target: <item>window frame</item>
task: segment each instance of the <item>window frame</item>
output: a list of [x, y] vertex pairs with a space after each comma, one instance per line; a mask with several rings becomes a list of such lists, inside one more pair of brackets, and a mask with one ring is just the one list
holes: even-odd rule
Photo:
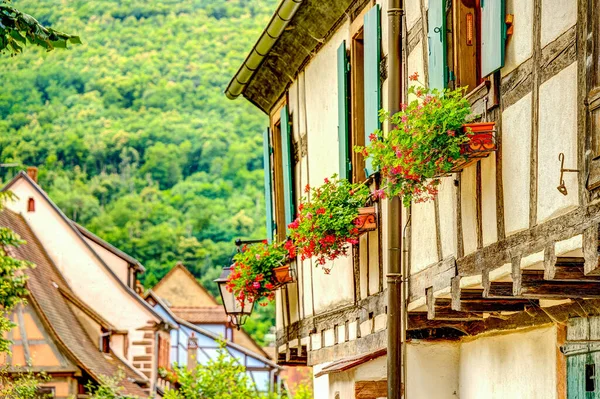
[[348, 45], [350, 66], [349, 107], [350, 116], [349, 119], [349, 139], [351, 155], [351, 170], [349, 174], [349, 179], [353, 182], [363, 182], [367, 180], [365, 169], [365, 160], [362, 154], [358, 153], [353, 150], [355, 146], [364, 146], [365, 142], [364, 111], [365, 113], [364, 94], [364, 15], [373, 7], [373, 3], [368, 3], [356, 16], [350, 25], [350, 40]]
[[[271, 155], [271, 165], [272, 187], [273, 219], [275, 223], [273, 236], [275, 241], [282, 241], [286, 239], [285, 206], [285, 197], [283, 181], [283, 166], [282, 151], [281, 128], [281, 112], [288, 103], [285, 94], [281, 99], [276, 102], [269, 115], [270, 139], [272, 148]], [[295, 176], [292, 172], [292, 186], [295, 182]]]

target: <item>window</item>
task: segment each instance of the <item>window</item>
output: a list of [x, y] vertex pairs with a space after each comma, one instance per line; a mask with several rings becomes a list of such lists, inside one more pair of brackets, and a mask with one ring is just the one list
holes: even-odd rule
[[453, 67], [455, 82], [455, 87], [468, 87], [467, 91], [471, 91], [482, 82], [480, 58], [481, 30], [481, 9], [480, 2], [475, 0], [469, 1], [462, 0], [454, 3], [451, 27], [456, 27], [449, 30], [453, 32], [452, 39], [452, 44], [455, 49], [451, 60]]
[[[357, 146], [365, 146], [364, 105], [364, 31], [362, 25], [352, 37], [351, 54], [351, 101], [352, 127], [350, 143], [350, 148]], [[365, 172], [365, 164], [364, 157], [360, 154], [352, 151], [352, 181], [357, 182], [364, 181], [366, 177]]]
[[110, 351], [110, 336], [111, 336], [110, 332], [109, 332], [103, 328], [100, 337], [99, 350], [104, 353], [109, 353]]
[[159, 368], [169, 368], [170, 362], [169, 364], [170, 352], [170, 344], [169, 339], [165, 337], [159, 336], [158, 339], [158, 355], [157, 364]]
[[428, 21], [429, 30], [428, 35], [429, 57], [429, 81], [430, 87], [440, 89], [447, 87], [468, 87], [468, 91], [473, 90], [489, 76], [504, 66], [505, 43], [507, 34], [505, 7], [505, 0], [459, 0], [455, 1], [445, 0], [429, 0]]
[[272, 144], [272, 148], [270, 162], [272, 166], [273, 198], [274, 207], [273, 214], [274, 228], [277, 240], [282, 242], [286, 237], [287, 229], [287, 225], [293, 221], [295, 217], [295, 206], [296, 208], [294, 169], [295, 171], [295, 159], [292, 145], [293, 141], [292, 129], [288, 107], [284, 100], [280, 105], [275, 107], [271, 115], [271, 132], [270, 139]]
[[[369, 143], [369, 137], [375, 130], [380, 128], [379, 113], [381, 106], [381, 83], [380, 79], [381, 39], [380, 6], [377, 4], [370, 8], [365, 8], [357, 18], [351, 23], [350, 66], [349, 77], [343, 65], [347, 65], [345, 47], [344, 42], [338, 51], [338, 66], [339, 126], [344, 126], [342, 108], [345, 103], [351, 116], [345, 127], [349, 135], [349, 144], [344, 143], [342, 139], [342, 128], [339, 132], [340, 138], [340, 159], [344, 160], [344, 149], [347, 148], [349, 152], [346, 159], [350, 164], [345, 173], [353, 182], [361, 182], [374, 173], [369, 160], [365, 160], [362, 154], [357, 153], [352, 149], [356, 146], [363, 146]], [[343, 172], [344, 164], [340, 162], [340, 172]], [[349, 92], [349, 98], [345, 97]]]
[[33, 197], [31, 197], [28, 199], [27, 210], [29, 212], [35, 212], [35, 201]]

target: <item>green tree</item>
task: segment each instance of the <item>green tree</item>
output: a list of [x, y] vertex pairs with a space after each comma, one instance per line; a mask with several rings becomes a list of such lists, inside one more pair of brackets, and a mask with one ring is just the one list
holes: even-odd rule
[[51, 28], [47, 28], [43, 26], [32, 16], [22, 12], [7, 4], [9, 0], [3, 0], [0, 4], [0, 53], [7, 49], [13, 54], [21, 52], [24, 45], [28, 43], [38, 45], [50, 51], [54, 48], [66, 48], [67, 43], [81, 44], [79, 37], [57, 31]]
[[206, 365], [198, 365], [193, 371], [186, 368], [176, 368], [177, 382], [180, 384], [178, 389], [171, 389], [166, 392], [165, 399], [267, 399], [269, 396], [257, 393], [256, 388], [246, 372], [246, 368], [228, 353], [224, 342], [220, 342], [217, 358], [209, 360]]
[[[9, 353], [10, 349], [11, 341], [5, 338], [6, 334], [16, 325], [5, 316], [11, 312], [16, 305], [23, 302], [23, 298], [28, 292], [26, 288], [27, 275], [22, 271], [33, 266], [31, 263], [13, 258], [8, 253], [9, 248], [18, 246], [25, 243], [14, 231], [6, 227], [0, 227], [0, 308], [3, 312], [0, 315], [0, 353]], [[10, 191], [0, 192], [0, 212], [2, 211], [4, 202], [14, 196]]]
[[90, 382], [85, 386], [91, 399], [136, 399], [138, 396], [130, 396], [122, 394], [123, 388], [120, 384], [125, 379], [125, 374], [123, 370], [119, 370], [116, 376], [100, 376], [100, 384], [95, 384]]

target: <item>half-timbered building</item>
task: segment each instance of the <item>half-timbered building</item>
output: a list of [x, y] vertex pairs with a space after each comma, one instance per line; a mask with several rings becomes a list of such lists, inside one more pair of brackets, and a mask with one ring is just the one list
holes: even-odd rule
[[[279, 363], [313, 365], [316, 398], [387, 398], [389, 388], [410, 398], [583, 398], [600, 392], [596, 377], [600, 286], [599, 245], [600, 127], [600, 0], [283, 0], [227, 88], [228, 98], [245, 97], [270, 117], [264, 136], [267, 231], [283, 240], [305, 185], [317, 186], [333, 173], [378, 188], [380, 177], [352, 148], [369, 142], [369, 135], [377, 128], [390, 129], [377, 118], [379, 109], [398, 110], [397, 91], [406, 102], [410, 75], [415, 73], [431, 88], [465, 87], [476, 120], [494, 122], [494, 150], [444, 177], [435, 201], [413, 204], [398, 215], [393, 200], [377, 202], [379, 228], [362, 236], [348, 258], [336, 260], [327, 275], [310, 260], [295, 262], [297, 281], [284, 286], [277, 294], [277, 332]], [[387, 300], [395, 280], [402, 282], [402, 296], [392, 304]], [[402, 366], [397, 370], [388, 358], [402, 341]], [[404, 323], [388, 324], [396, 308], [402, 309]], [[389, 342], [387, 335], [402, 325], [397, 342]], [[402, 273], [389, 272], [398, 258]]]

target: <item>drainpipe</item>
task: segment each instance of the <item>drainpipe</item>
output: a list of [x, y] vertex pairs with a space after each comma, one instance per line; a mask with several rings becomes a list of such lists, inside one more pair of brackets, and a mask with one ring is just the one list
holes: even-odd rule
[[[387, 245], [389, 253], [387, 281], [388, 297], [387, 332], [388, 333], [387, 364], [388, 399], [400, 399], [404, 396], [402, 386], [402, 366], [403, 306], [401, 261], [402, 255], [402, 243], [401, 234], [402, 216], [401, 199], [396, 196], [388, 201], [388, 229]], [[401, 39], [403, 8], [402, 0], [390, 0], [388, 12], [388, 41], [389, 45], [388, 62], [388, 101], [387, 108], [391, 115], [399, 111], [402, 98], [402, 61]]]

